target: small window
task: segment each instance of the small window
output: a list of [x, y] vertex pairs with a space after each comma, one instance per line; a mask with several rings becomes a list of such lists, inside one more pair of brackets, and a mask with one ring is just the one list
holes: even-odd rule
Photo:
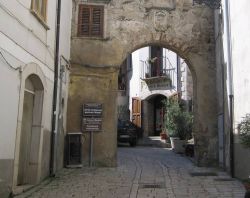
[[44, 22], [46, 22], [47, 10], [47, 0], [32, 0], [31, 3], [31, 9], [39, 18], [40, 19]]
[[80, 5], [79, 7], [78, 26], [78, 36], [97, 37], [103, 37], [103, 25], [104, 7], [102, 6], [84, 5]]

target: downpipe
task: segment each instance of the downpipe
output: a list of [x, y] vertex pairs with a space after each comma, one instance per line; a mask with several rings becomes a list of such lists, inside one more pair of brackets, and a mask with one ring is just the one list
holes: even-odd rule
[[51, 139], [51, 143], [50, 158], [50, 175], [51, 177], [55, 176], [55, 170], [56, 142], [56, 138], [57, 130], [56, 132], [57, 112], [57, 105], [58, 87], [59, 67], [59, 50], [60, 30], [61, 10], [61, 0], [57, 0], [56, 23], [56, 33], [55, 37], [56, 37], [55, 49], [55, 53], [54, 66], [55, 64], [54, 73], [54, 82], [53, 101], [52, 121]]
[[227, 45], [228, 63], [228, 74], [229, 84], [228, 82], [229, 88], [229, 105], [230, 123], [230, 172], [232, 177], [236, 176], [235, 175], [234, 166], [234, 130], [233, 132], [234, 111], [233, 106], [234, 108], [234, 103], [233, 84], [233, 80], [232, 61], [232, 55], [231, 36], [230, 15], [230, 5], [229, 1], [225, 0], [225, 10], [227, 34]]

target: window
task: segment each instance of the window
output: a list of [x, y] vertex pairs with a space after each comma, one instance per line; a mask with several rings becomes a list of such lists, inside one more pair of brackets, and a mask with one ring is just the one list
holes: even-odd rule
[[31, 10], [37, 15], [35, 16], [39, 16], [37, 17], [44, 22], [46, 21], [47, 11], [47, 0], [32, 0], [31, 3]]
[[103, 6], [84, 5], [80, 5], [79, 7], [78, 26], [78, 36], [98, 37], [102, 37], [103, 35], [103, 20], [104, 10]]

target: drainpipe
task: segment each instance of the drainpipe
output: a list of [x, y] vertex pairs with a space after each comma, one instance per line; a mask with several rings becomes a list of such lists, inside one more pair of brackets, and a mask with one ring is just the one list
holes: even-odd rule
[[56, 38], [55, 49], [55, 56], [54, 63], [55, 67], [54, 74], [54, 82], [53, 101], [53, 108], [52, 121], [51, 140], [50, 163], [50, 176], [54, 176], [55, 174], [55, 166], [56, 146], [56, 126], [57, 118], [56, 120], [57, 114], [57, 103], [58, 87], [59, 67], [59, 48], [60, 32], [60, 28], [61, 8], [61, 0], [57, 0], [57, 8], [56, 15], [57, 13], [56, 20], [56, 35], [55, 40]]
[[228, 66], [228, 76], [229, 84], [228, 82], [229, 88], [229, 104], [230, 122], [230, 166], [231, 176], [234, 177], [234, 137], [233, 128], [234, 112], [233, 108], [234, 106], [234, 102], [233, 83], [233, 79], [232, 60], [232, 55], [231, 36], [230, 15], [230, 6], [229, 1], [226, 0], [225, 3], [225, 10], [226, 24], [227, 32], [226, 30], [227, 36], [227, 42]]
[[177, 54], [177, 89], [178, 97], [179, 101], [181, 98], [181, 67], [180, 69], [181, 65], [180, 62], [180, 58]]

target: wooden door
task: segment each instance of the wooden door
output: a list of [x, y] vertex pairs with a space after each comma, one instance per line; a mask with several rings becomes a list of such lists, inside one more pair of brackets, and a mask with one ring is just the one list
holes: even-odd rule
[[132, 98], [132, 121], [136, 126], [141, 127], [141, 110], [142, 110], [141, 106], [141, 102], [140, 98]]

